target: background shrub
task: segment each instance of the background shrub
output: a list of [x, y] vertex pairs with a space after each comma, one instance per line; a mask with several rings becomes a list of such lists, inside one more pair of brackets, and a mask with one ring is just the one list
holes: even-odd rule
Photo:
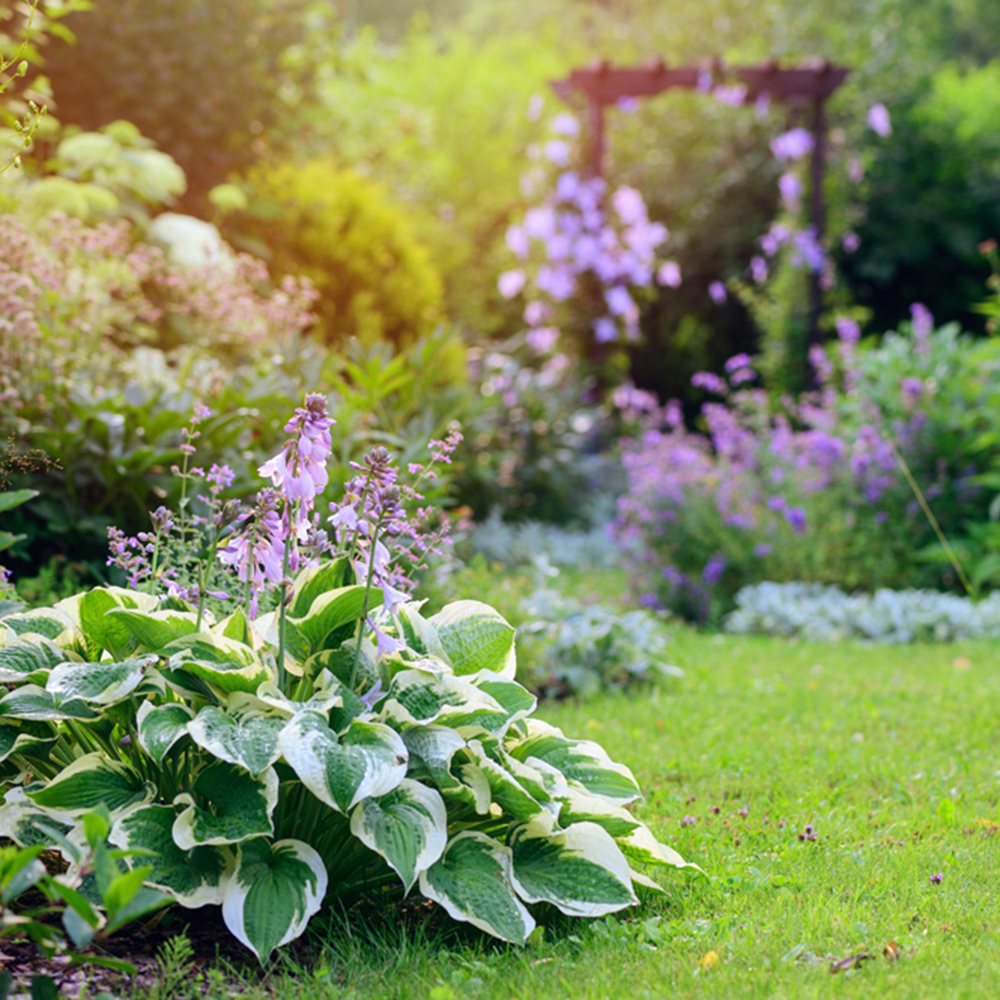
[[225, 230], [235, 242], [253, 250], [269, 262], [273, 275], [307, 275], [319, 293], [315, 308], [323, 338], [330, 342], [355, 336], [367, 344], [381, 339], [398, 344], [410, 343], [430, 331], [440, 318], [441, 282], [425, 248], [416, 240], [401, 209], [389, 202], [383, 189], [352, 170], [339, 169], [331, 158], [256, 167], [248, 176], [249, 209], [230, 218]]

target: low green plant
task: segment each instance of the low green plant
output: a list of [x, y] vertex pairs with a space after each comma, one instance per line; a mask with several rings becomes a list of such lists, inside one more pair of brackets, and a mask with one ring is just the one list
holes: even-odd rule
[[[572, 739], [533, 717], [536, 699], [515, 680], [514, 628], [481, 601], [458, 600], [425, 618], [393, 562], [425, 549], [399, 505], [406, 496], [419, 502], [414, 486], [399, 484], [384, 448], [369, 453], [330, 519], [331, 537], [316, 535], [315, 499], [329, 478], [330, 424], [323, 397], [311, 395], [285, 428], [291, 439], [260, 471], [274, 484], [233, 522], [206, 525], [210, 552], [237, 571], [231, 588], [240, 598], [231, 614], [216, 617], [206, 605], [205, 573], [195, 586], [160, 594], [171, 577], [159, 561], [158, 538], [142, 540], [151, 567], [128, 588], [103, 587], [0, 620], [0, 789], [0, 830], [23, 845], [40, 823], [63, 822], [68, 843], [79, 837], [84, 814], [101, 802], [110, 810], [110, 842], [122, 850], [148, 852], [152, 870], [134, 877], [188, 908], [221, 904], [225, 926], [262, 961], [301, 933], [326, 899], [348, 901], [364, 894], [420, 892], [453, 916], [506, 941], [524, 944], [536, 923], [527, 906], [545, 901], [574, 916], [598, 916], [636, 904], [638, 888], [659, 888], [636, 867], [690, 867], [624, 807], [641, 795], [631, 772], [592, 742]], [[457, 442], [433, 442], [436, 459], [445, 461]], [[277, 596], [276, 610], [257, 613], [267, 593]]]
[[[45, 957], [62, 956], [72, 965], [97, 965], [134, 974], [136, 969], [128, 962], [101, 955], [82, 955], [81, 950], [103, 940], [127, 924], [169, 903], [165, 895], [142, 884], [153, 868], [139, 864], [129, 868], [120, 864], [126, 857], [134, 858], [135, 852], [112, 849], [106, 841], [110, 828], [109, 813], [100, 806], [79, 817], [75, 839], [66, 838], [67, 826], [54, 818], [39, 822], [34, 829], [23, 829], [19, 842], [24, 846], [0, 846], [0, 938], [31, 940]], [[66, 875], [51, 874], [41, 859], [57, 843], [73, 864]], [[31, 976], [31, 997], [58, 995], [55, 983], [48, 975]], [[0, 973], [0, 996], [6, 997], [15, 983], [11, 972]], [[11, 833], [0, 820], [0, 837]]]

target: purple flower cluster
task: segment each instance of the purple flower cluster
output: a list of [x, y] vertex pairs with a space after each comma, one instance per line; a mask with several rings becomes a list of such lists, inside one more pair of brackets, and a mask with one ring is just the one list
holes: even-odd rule
[[568, 167], [573, 151], [568, 141], [579, 131], [575, 118], [565, 114], [555, 118], [552, 128], [557, 137], [544, 144], [535, 154], [559, 169], [551, 182], [538, 184], [534, 174], [524, 186], [529, 190], [544, 186], [544, 200], [527, 211], [522, 221], [508, 228], [505, 242], [520, 266], [501, 275], [497, 286], [505, 299], [525, 294], [528, 298], [523, 317], [529, 332], [529, 341], [542, 353], [553, 348], [565, 318], [560, 315], [564, 303], [579, 297], [584, 285], [598, 289], [599, 299], [589, 304], [589, 322], [593, 334], [599, 342], [638, 338], [639, 305], [634, 292], [658, 284], [676, 288], [682, 278], [676, 262], [657, 263], [657, 250], [668, 238], [664, 225], [650, 221], [643, 198], [637, 190], [623, 185], [610, 193], [601, 178], [586, 178]]

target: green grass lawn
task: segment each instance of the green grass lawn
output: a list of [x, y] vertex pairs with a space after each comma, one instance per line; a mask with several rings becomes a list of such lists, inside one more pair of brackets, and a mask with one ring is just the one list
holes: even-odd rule
[[[607, 920], [586, 923], [540, 912], [543, 939], [517, 951], [464, 931], [356, 910], [344, 921], [316, 922], [312, 943], [323, 958], [295, 967], [289, 958], [261, 984], [270, 995], [285, 997], [428, 998], [647, 998], [992, 997], [1000, 993], [1000, 676], [995, 645], [871, 647], [701, 635], [681, 630], [675, 634], [675, 659], [686, 677], [651, 692], [545, 707], [538, 714], [573, 735], [593, 738], [633, 768], [647, 796], [637, 810], [662, 838], [705, 869], [707, 880], [669, 879], [666, 896]], [[857, 967], [831, 975], [831, 961], [867, 954]], [[899, 959], [883, 957], [892, 941]]]

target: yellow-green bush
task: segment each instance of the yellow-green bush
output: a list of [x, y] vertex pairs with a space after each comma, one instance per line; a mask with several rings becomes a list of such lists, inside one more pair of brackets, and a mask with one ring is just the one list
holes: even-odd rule
[[426, 249], [416, 240], [402, 211], [388, 200], [382, 188], [352, 170], [339, 169], [330, 159], [314, 159], [301, 164], [285, 163], [257, 166], [245, 178], [249, 201], [247, 210], [232, 214], [224, 225], [231, 240], [268, 260], [275, 278], [288, 274], [305, 276], [311, 279], [320, 295], [315, 307], [323, 337], [332, 342], [354, 335], [364, 343], [386, 340], [404, 346], [429, 332], [441, 318], [442, 283]]

